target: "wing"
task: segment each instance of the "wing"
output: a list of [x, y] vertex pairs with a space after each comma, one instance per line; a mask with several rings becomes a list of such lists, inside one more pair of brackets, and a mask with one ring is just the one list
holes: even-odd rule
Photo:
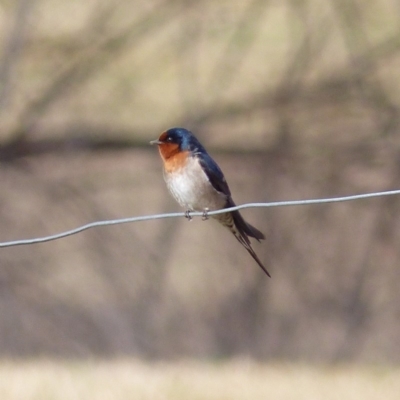
[[[197, 156], [201, 165], [213, 187], [218, 191], [226, 195], [227, 197], [226, 203], [225, 207], [233, 207], [236, 205], [232, 199], [230, 190], [225, 178], [221, 170], [215, 161], [206, 153], [197, 153]], [[232, 214], [236, 226], [242, 235], [253, 237], [259, 241], [266, 238], [265, 237], [262, 232], [257, 229], [245, 221], [239, 211], [233, 211]]]
[[196, 154], [198, 158], [200, 164], [214, 188], [219, 192], [223, 193], [229, 198], [231, 197], [231, 193], [223, 173], [215, 161], [206, 153], [201, 152]]

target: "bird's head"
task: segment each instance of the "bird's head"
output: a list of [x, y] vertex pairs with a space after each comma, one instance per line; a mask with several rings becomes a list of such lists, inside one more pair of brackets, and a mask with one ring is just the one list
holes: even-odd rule
[[159, 138], [150, 142], [150, 144], [156, 144], [159, 148], [160, 154], [164, 160], [166, 160], [181, 152], [194, 152], [198, 151], [202, 147], [198, 141], [192, 133], [188, 130], [184, 128], [171, 128], [161, 134]]

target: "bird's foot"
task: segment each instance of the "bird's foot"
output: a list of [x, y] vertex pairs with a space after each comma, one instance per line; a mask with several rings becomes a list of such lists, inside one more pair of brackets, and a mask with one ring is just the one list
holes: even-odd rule
[[207, 208], [206, 207], [203, 211], [202, 217], [202, 221], [205, 221], [209, 219], [208, 213], [209, 209]]
[[192, 216], [190, 214], [190, 210], [186, 210], [185, 213], [185, 218], [189, 219], [187, 220], [190, 221], [192, 220]]

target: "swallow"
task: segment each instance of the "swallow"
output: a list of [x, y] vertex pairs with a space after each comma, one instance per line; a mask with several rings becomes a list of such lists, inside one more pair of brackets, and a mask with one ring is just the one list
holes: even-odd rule
[[[222, 171], [198, 140], [190, 131], [184, 128], [175, 127], [163, 132], [157, 140], [152, 140], [150, 144], [157, 145], [163, 164], [164, 179], [170, 192], [179, 204], [186, 209], [186, 215], [190, 220], [190, 211], [203, 211], [203, 219], [207, 219], [207, 212], [235, 206], [229, 187]], [[270, 277], [269, 273], [251, 246], [249, 236], [259, 241], [265, 238], [264, 234], [244, 220], [239, 211], [231, 211], [226, 213], [211, 216], [230, 230], [266, 274]]]

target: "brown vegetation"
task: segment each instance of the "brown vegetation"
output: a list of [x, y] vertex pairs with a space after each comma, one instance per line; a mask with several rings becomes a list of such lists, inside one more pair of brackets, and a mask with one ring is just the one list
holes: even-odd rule
[[[91, 221], [179, 210], [163, 186], [159, 157], [147, 143], [169, 126], [183, 125], [195, 131], [225, 172], [237, 203], [327, 197], [399, 188], [400, 36], [397, 4], [388, 0], [361, 6], [356, 2], [234, 2], [122, 1], [107, 6], [102, 2], [22, 1], [0, 4], [3, 51], [0, 61], [0, 161], [0, 241], [41, 236], [75, 227]], [[400, 292], [398, 196], [342, 204], [250, 210], [243, 212], [268, 238], [255, 248], [273, 276], [269, 281], [229, 234], [211, 221], [170, 219], [100, 228], [48, 244], [0, 249], [0, 354], [9, 356], [60, 355], [69, 357], [131, 355], [152, 358], [252, 356], [261, 359], [281, 358], [332, 361], [345, 360], [400, 361]]]

